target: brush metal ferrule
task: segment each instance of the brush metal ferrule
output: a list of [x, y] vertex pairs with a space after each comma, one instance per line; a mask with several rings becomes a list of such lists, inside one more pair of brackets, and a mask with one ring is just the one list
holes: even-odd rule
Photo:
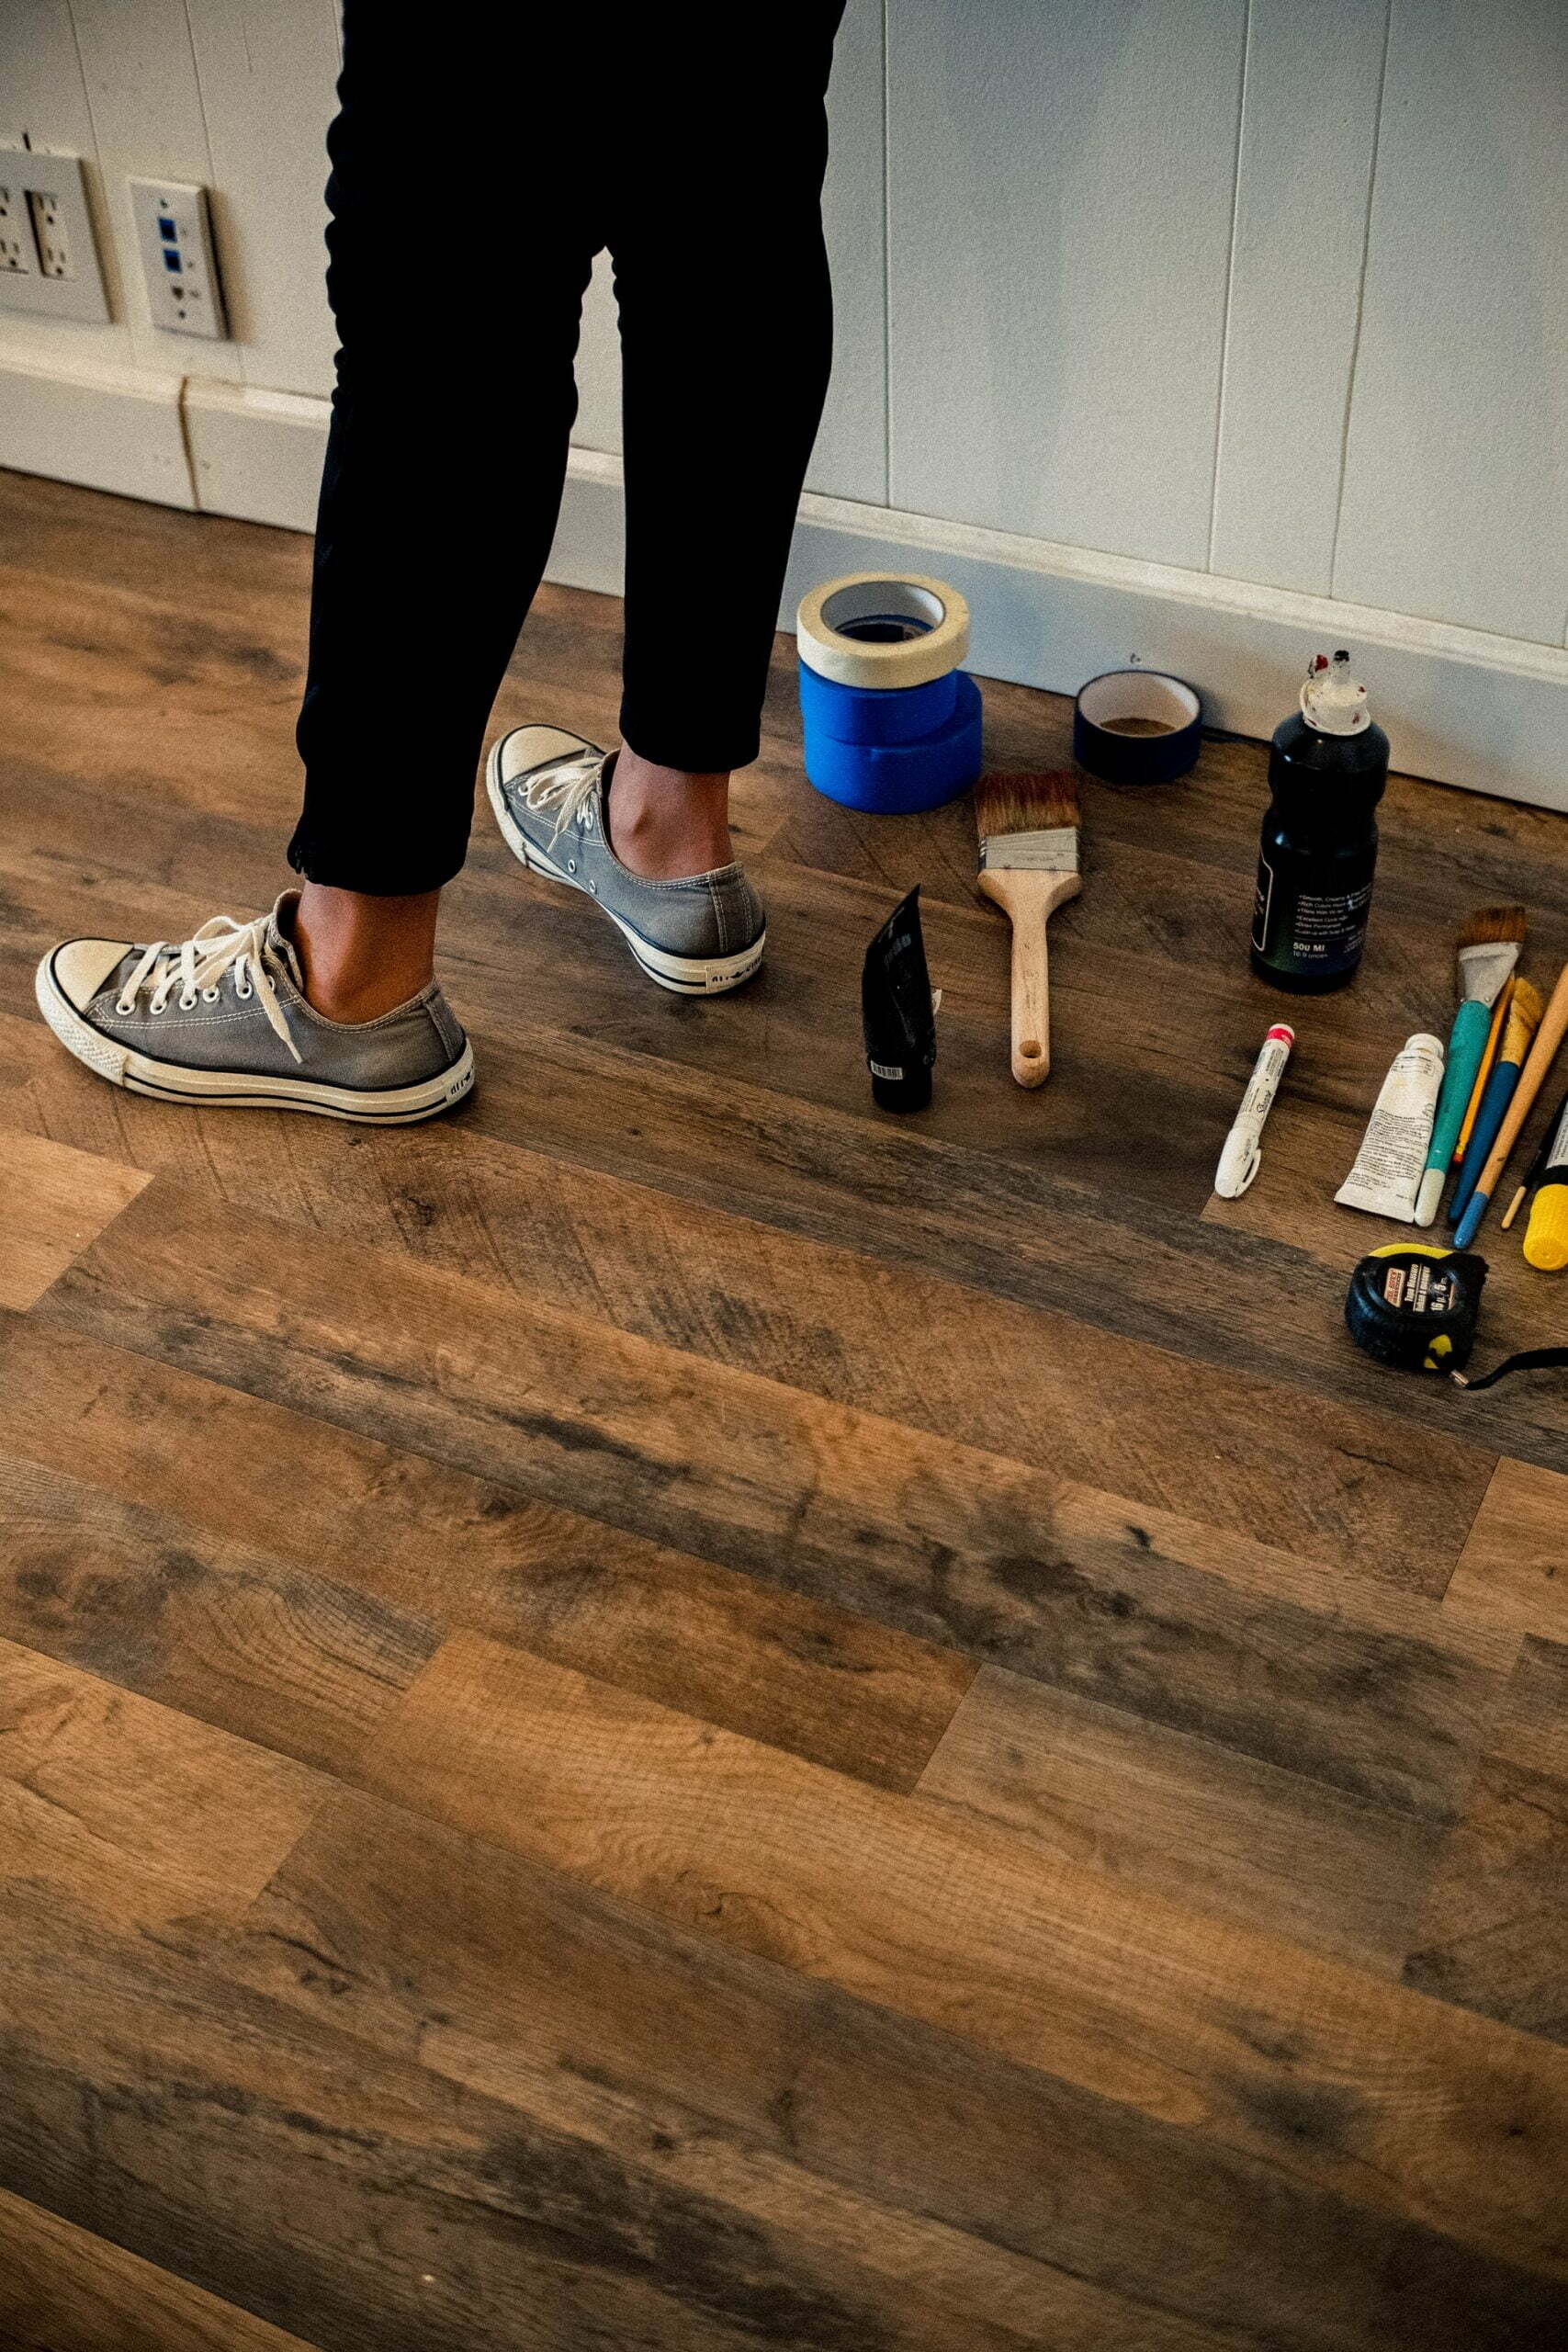
[[1077, 872], [1079, 864], [1077, 826], [982, 837], [979, 846], [979, 870]]
[[1460, 950], [1458, 960], [1461, 974], [1461, 998], [1474, 1000], [1488, 1007], [1495, 1004], [1502, 988], [1514, 970], [1521, 955], [1521, 943], [1514, 941], [1483, 943]]

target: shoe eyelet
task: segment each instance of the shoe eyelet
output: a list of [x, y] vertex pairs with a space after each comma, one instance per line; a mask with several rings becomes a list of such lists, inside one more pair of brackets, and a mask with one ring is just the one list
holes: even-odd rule
[[577, 867], [577, 861], [574, 859], [568, 859], [568, 868], [570, 873], [575, 874]]
[[236, 983], [236, 997], [243, 1001], [248, 1001], [254, 994], [254, 989], [248, 985], [242, 988]]
[[178, 1001], [178, 1008], [183, 1012], [189, 1012], [195, 1009], [197, 1000], [195, 992], [188, 995], [183, 994]]
[[219, 1001], [219, 991], [215, 987], [202, 989], [201, 994], [202, 1002], [214, 1003]]
[[134, 1003], [126, 1001], [122, 999], [117, 999], [115, 1009], [118, 1015], [123, 1018], [131, 1016], [135, 1011]]
[[591, 894], [597, 895], [597, 882], [591, 879], [588, 885]]

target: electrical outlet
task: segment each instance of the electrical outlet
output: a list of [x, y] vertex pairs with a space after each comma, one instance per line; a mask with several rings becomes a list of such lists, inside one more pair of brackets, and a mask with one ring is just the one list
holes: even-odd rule
[[0, 274], [30, 275], [33, 266], [33, 241], [24, 197], [20, 190], [0, 179]]
[[26, 149], [0, 148], [0, 305], [85, 322], [107, 322], [110, 314], [88, 207], [80, 157]]
[[41, 274], [47, 278], [65, 280], [74, 278], [68, 232], [58, 194], [52, 191], [28, 190], [28, 200]]
[[163, 331], [213, 339], [224, 339], [227, 329], [211, 236], [207, 190], [200, 186], [164, 181], [131, 180], [130, 187], [152, 324]]

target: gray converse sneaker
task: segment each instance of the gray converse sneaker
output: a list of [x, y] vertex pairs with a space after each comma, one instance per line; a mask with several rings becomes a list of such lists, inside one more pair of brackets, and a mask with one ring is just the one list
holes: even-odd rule
[[113, 939], [76, 938], [53, 948], [37, 968], [36, 992], [45, 1020], [69, 1051], [96, 1073], [131, 1091], [167, 1100], [291, 1108], [355, 1121], [400, 1123], [426, 1119], [464, 1097], [473, 1083], [472, 1049], [436, 983], [379, 1019], [358, 1024], [334, 1023], [310, 1007], [288, 925], [298, 893], [286, 892], [269, 915], [246, 922], [216, 916], [183, 944], [140, 946]]
[[690, 877], [656, 881], [635, 875], [616, 857], [605, 831], [604, 797], [605, 752], [568, 729], [534, 724], [512, 730], [492, 746], [486, 766], [487, 790], [502, 836], [524, 865], [592, 896], [622, 933], [640, 967], [660, 986], [679, 993], [702, 995], [733, 989], [759, 969], [765, 946], [765, 918], [761, 901], [738, 862]]

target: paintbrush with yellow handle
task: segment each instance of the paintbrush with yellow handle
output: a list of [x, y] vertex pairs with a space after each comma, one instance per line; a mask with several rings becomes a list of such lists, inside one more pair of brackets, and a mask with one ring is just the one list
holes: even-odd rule
[[1078, 847], [1079, 797], [1077, 779], [1066, 771], [1044, 774], [995, 774], [982, 776], [974, 787], [979, 845], [978, 889], [1008, 913], [1012, 929], [1011, 970], [1011, 1070], [1018, 1084], [1032, 1088], [1043, 1083], [1051, 1067], [1046, 928], [1051, 913], [1080, 890]]

